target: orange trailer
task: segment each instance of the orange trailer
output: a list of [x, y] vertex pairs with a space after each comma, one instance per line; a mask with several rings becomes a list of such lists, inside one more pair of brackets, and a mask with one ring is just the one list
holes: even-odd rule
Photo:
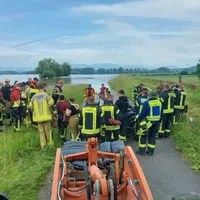
[[[153, 197], [146, 179], [139, 163], [131, 147], [127, 146], [119, 153], [109, 153], [98, 150], [98, 140], [95, 138], [90, 138], [86, 144], [85, 151], [66, 155], [63, 155], [61, 149], [57, 149], [54, 171], [51, 200], [153, 200]], [[77, 168], [73, 163], [78, 161], [83, 164], [83, 168]], [[105, 160], [105, 166], [103, 167], [98, 164], [100, 159]]]

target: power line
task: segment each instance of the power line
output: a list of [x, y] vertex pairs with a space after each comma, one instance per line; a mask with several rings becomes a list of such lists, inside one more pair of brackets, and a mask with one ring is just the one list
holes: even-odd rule
[[38, 42], [47, 40], [52, 39], [58, 38], [65, 37], [65, 35], [61, 36], [57, 36], [42, 38], [43, 39], [34, 40], [27, 42], [22, 43], [12, 46], [13, 48], [16, 47], [27, 45], [29, 44]]

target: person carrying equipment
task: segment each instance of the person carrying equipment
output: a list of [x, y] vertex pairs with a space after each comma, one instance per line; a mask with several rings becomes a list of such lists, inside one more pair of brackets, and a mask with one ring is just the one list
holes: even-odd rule
[[101, 93], [102, 91], [105, 97], [106, 98], [107, 98], [109, 89], [106, 87], [105, 86], [102, 82], [102, 84], [100, 89]]
[[0, 131], [3, 131], [3, 123], [4, 109], [4, 104], [5, 102], [3, 98], [3, 82], [0, 82]]
[[65, 140], [66, 136], [65, 133], [65, 129], [67, 126], [65, 115], [66, 110], [69, 106], [67, 102], [65, 102], [65, 97], [64, 95], [60, 95], [59, 100], [56, 104], [56, 108], [58, 116], [58, 120], [57, 120], [59, 132], [60, 134], [60, 138], [64, 140]]
[[47, 145], [53, 145], [52, 129], [51, 124], [52, 119], [57, 115], [57, 113], [55, 109], [54, 102], [51, 96], [50, 96], [45, 92], [44, 91], [44, 84], [39, 82], [38, 87], [39, 92], [33, 96], [29, 105], [29, 107], [32, 111], [33, 115], [33, 122], [35, 122], [38, 124], [38, 128], [40, 135], [40, 142], [42, 150]]
[[139, 115], [140, 114], [143, 107], [143, 105], [146, 101], [148, 98], [148, 89], [144, 87], [142, 89], [141, 95], [136, 99], [135, 104], [135, 110], [137, 115]]
[[[149, 96], [149, 98], [144, 104], [141, 112], [138, 117], [138, 121], [140, 129], [139, 136], [139, 151], [135, 152], [141, 155], [145, 155], [145, 153], [151, 156], [154, 154], [156, 140], [156, 136], [159, 126], [159, 122], [161, 118], [161, 112], [162, 106], [161, 102], [157, 99], [157, 93], [153, 91], [152, 91]], [[146, 147], [147, 139], [148, 140], [148, 144]], [[147, 147], [147, 152], [146, 150]]]
[[142, 91], [142, 89], [144, 86], [144, 84], [140, 83], [140, 85], [136, 86], [133, 91], [133, 97], [132, 95], [134, 102], [136, 100]]
[[117, 106], [115, 105], [113, 105], [114, 97], [113, 95], [108, 95], [106, 104], [102, 106], [102, 112], [101, 116], [103, 119], [103, 128], [105, 131], [105, 138], [107, 142], [111, 142], [112, 138], [112, 134], [113, 136], [113, 141], [115, 141], [119, 140], [119, 134], [121, 122], [119, 120], [119, 112], [120, 112]]
[[71, 97], [70, 100], [71, 104], [67, 110], [66, 111], [66, 116], [69, 117], [69, 125], [71, 136], [71, 140], [75, 140], [77, 136], [79, 131], [78, 126], [79, 120], [79, 116], [78, 116], [80, 112], [79, 107], [79, 105], [75, 103], [75, 98]]
[[81, 137], [83, 140], [87, 140], [88, 138], [95, 137], [99, 138], [100, 136], [102, 122], [101, 119], [101, 109], [96, 106], [94, 97], [90, 96], [87, 100], [88, 104], [84, 107], [82, 109], [80, 112], [79, 124], [79, 128], [81, 131]]
[[166, 83], [164, 83], [163, 86], [163, 91], [161, 95], [160, 100], [162, 104], [162, 120], [160, 126], [158, 137], [161, 138], [164, 136], [166, 137], [166, 138], [170, 136], [171, 131], [170, 126], [170, 124], [172, 121], [174, 110], [174, 94], [170, 89], [168, 84]]
[[63, 89], [62, 91], [63, 84], [64, 84], [62, 80], [60, 80], [60, 82], [59, 80], [57, 84], [53, 90], [52, 99], [53, 97], [54, 103], [55, 105], [59, 99], [60, 95], [64, 94], [63, 93]]
[[11, 104], [10, 97], [12, 86], [10, 84], [10, 80], [8, 79], [5, 80], [5, 85], [3, 87], [3, 98], [5, 101], [5, 107], [6, 123], [7, 125], [11, 125], [11, 114], [10, 116], [11, 110]]
[[177, 124], [177, 121], [180, 120], [182, 114], [184, 113], [185, 107], [186, 103], [185, 105], [186, 99], [186, 93], [183, 88], [183, 87], [182, 83], [177, 89], [177, 91], [175, 93], [174, 111], [174, 119], [173, 123], [176, 124]]
[[85, 88], [84, 94], [84, 98], [87, 99], [89, 97], [94, 97], [95, 95], [95, 89], [91, 87], [93, 86], [90, 84], [89, 84], [87, 88]]
[[115, 103], [115, 104], [118, 108], [120, 110], [119, 117], [120, 123], [121, 121], [120, 132], [119, 139], [125, 141], [126, 141], [127, 132], [128, 122], [128, 118], [127, 111], [129, 104], [127, 96], [123, 95], [125, 94], [124, 89], [123, 91], [122, 89], [118, 91], [118, 94], [119, 98]]

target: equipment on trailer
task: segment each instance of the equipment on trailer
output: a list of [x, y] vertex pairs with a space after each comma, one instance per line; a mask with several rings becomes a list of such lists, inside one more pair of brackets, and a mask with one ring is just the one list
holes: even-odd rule
[[[147, 182], [140, 165], [131, 147], [127, 146], [125, 147], [123, 141], [107, 142], [98, 146], [98, 142], [97, 138], [89, 138], [88, 142], [74, 141], [66, 142], [62, 149], [57, 149], [54, 171], [51, 200], [153, 200], [153, 197]], [[104, 152], [105, 149], [108, 152]]]

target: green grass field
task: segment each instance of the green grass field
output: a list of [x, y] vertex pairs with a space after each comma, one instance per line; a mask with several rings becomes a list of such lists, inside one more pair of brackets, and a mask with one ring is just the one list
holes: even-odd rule
[[[54, 130], [54, 148], [48, 149], [45, 151], [41, 150], [40, 146], [39, 135], [36, 129], [30, 128], [26, 128], [24, 127], [20, 133], [14, 133], [11, 127], [6, 129], [6, 133], [0, 134], [0, 193], [6, 193], [10, 199], [15, 200], [35, 200], [40, 189], [49, 171], [53, 166], [54, 161], [55, 157], [56, 148], [61, 146], [61, 142], [57, 134], [56, 130]], [[76, 98], [78, 103], [81, 105], [83, 100], [83, 92], [86, 85], [65, 85], [64, 88], [64, 93], [68, 98], [72, 96]], [[52, 91], [52, 87], [47, 90]]]
[[[183, 121], [185, 122], [180, 123], [175, 127], [173, 129], [173, 134], [172, 136], [176, 143], [176, 148], [180, 151], [181, 151], [185, 158], [189, 160], [193, 169], [197, 171], [200, 171], [200, 144], [199, 146], [200, 140], [200, 119], [199, 115], [200, 111], [200, 90], [191, 91], [191, 90], [186, 88], [187, 96], [187, 103], [189, 107], [188, 116], [190, 116], [194, 118], [195, 119], [194, 123], [189, 122], [188, 118]], [[114, 79], [109, 82], [110, 87], [115, 90], [124, 89], [129, 99], [132, 99], [132, 94], [134, 87], [140, 83], [144, 83], [148, 88], [155, 89], [158, 84], [159, 86], [159, 82], [157, 79], [153, 79], [153, 76], [150, 78], [146, 76], [121, 75]], [[166, 81], [172, 81], [176, 82], [178, 79], [178, 75], [176, 81], [175, 79], [171, 80], [168, 75], [167, 77], [163, 76], [161, 80]], [[183, 78], [182, 80], [184, 84], [185, 83]], [[194, 77], [194, 80], [196, 80], [196, 77]]]
[[[163, 80], [163, 78], [167, 81], [177, 82], [177, 81], [179, 77], [179, 75], [160, 75], [156, 74], [158, 75], [154, 74], [156, 75], [146, 75], [145, 77], [146, 79], [150, 79], [151, 81], [151, 79], [158, 80]], [[198, 77], [196, 76], [198, 75], [182, 75], [182, 81], [186, 84], [192, 84], [200, 86], [198, 85], [200, 85], [200, 81]]]

